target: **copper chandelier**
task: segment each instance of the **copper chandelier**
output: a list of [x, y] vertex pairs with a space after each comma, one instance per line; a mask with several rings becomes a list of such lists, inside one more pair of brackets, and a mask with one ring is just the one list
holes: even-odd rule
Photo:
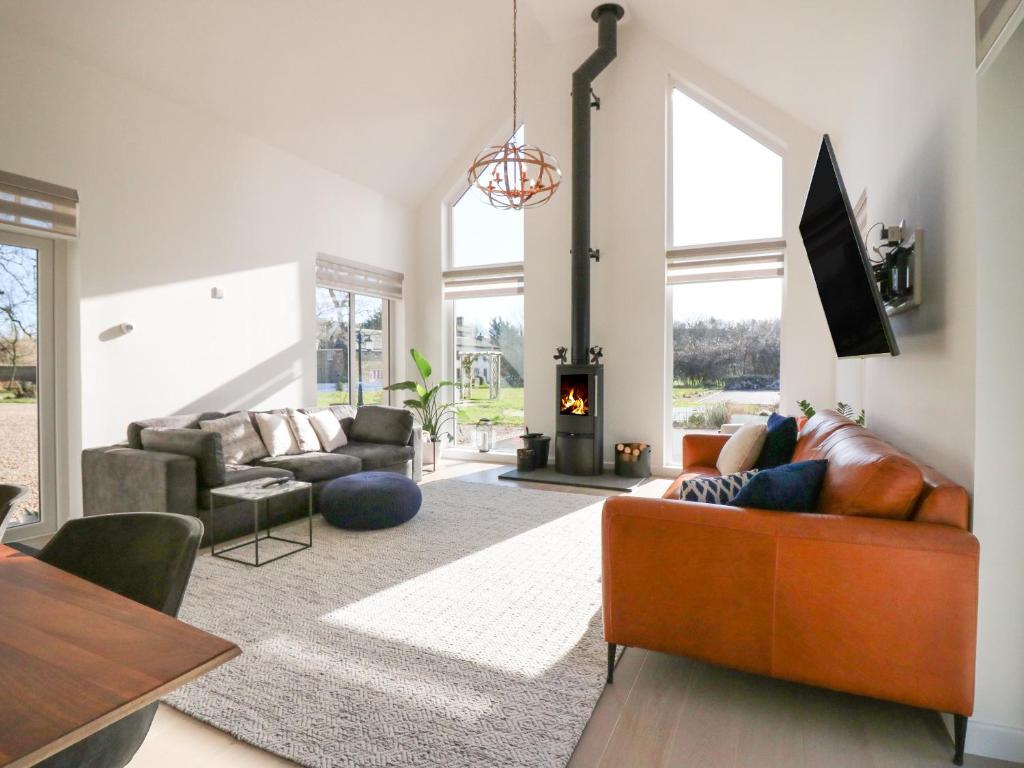
[[488, 147], [475, 159], [468, 172], [469, 181], [484, 193], [489, 203], [495, 208], [516, 210], [543, 205], [551, 198], [561, 183], [561, 172], [554, 157], [536, 146], [516, 143], [515, 136], [518, 129], [517, 56], [517, 0], [513, 0], [513, 119], [512, 134], [504, 145]]

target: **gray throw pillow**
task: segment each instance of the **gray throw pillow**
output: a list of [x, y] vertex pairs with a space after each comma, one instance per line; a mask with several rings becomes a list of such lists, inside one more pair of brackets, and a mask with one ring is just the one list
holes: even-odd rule
[[219, 433], [221, 437], [224, 460], [232, 464], [246, 464], [269, 455], [267, 450], [254, 427], [249, 414], [245, 412], [240, 412], [218, 419], [200, 421], [199, 426], [204, 431]]
[[149, 427], [141, 430], [140, 437], [143, 449], [192, 457], [196, 460], [198, 483], [204, 487], [215, 487], [225, 484], [225, 465], [220, 434], [216, 432], [205, 432], [199, 429], [187, 428], [182, 429]]
[[350, 429], [347, 430], [349, 438], [354, 441], [399, 445], [408, 445], [413, 429], [413, 413], [403, 408], [380, 406], [364, 406], [359, 408]]

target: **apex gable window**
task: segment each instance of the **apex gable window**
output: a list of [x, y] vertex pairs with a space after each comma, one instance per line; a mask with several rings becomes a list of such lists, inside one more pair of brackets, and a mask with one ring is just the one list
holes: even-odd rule
[[670, 94], [668, 242], [666, 268], [670, 348], [668, 399], [671, 417], [666, 456], [669, 464], [681, 464], [681, 436], [687, 431], [716, 431], [724, 425], [763, 420], [779, 406], [782, 284], [785, 244], [782, 235], [782, 157], [778, 152], [724, 116], [726, 111], [712, 109], [674, 86]]
[[[496, 424], [496, 451], [513, 451], [524, 424], [524, 252], [524, 214], [522, 210], [500, 210], [489, 205], [481, 191], [470, 185], [450, 207], [450, 224], [447, 266], [443, 274], [444, 296], [452, 336], [451, 379], [456, 382], [457, 411], [453, 438], [458, 447], [472, 447], [474, 427], [480, 419], [488, 419]], [[520, 127], [514, 138], [517, 143], [525, 142], [524, 128]]]

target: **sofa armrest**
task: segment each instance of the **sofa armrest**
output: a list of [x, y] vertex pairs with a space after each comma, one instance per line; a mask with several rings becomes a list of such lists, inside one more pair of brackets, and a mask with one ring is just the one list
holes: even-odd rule
[[413, 456], [411, 470], [411, 479], [418, 483], [422, 480], [423, 443], [422, 434], [422, 428], [420, 424], [414, 423], [411, 436], [408, 444], [413, 450]]
[[687, 467], [715, 467], [722, 448], [731, 436], [723, 434], [701, 433], [685, 433], [682, 439], [682, 462], [685, 473]]
[[605, 501], [602, 526], [604, 616], [607, 641], [689, 656], [745, 670], [967, 716], [973, 707], [979, 545], [973, 534], [944, 525], [836, 515], [783, 513], [658, 499], [617, 497]]
[[119, 512], [144, 511], [171, 512], [194, 515], [197, 508], [197, 468], [195, 459], [179, 454], [112, 446], [83, 450], [82, 455], [83, 510], [86, 516]]

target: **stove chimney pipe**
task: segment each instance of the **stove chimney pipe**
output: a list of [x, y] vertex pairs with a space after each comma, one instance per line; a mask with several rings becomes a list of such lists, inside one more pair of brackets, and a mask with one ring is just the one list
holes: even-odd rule
[[571, 347], [572, 363], [578, 365], [587, 364], [590, 345], [590, 245], [591, 107], [598, 104], [591, 101], [591, 83], [617, 55], [617, 23], [624, 16], [624, 9], [618, 4], [601, 4], [592, 11], [592, 19], [598, 23], [598, 47], [572, 75], [572, 304]]

